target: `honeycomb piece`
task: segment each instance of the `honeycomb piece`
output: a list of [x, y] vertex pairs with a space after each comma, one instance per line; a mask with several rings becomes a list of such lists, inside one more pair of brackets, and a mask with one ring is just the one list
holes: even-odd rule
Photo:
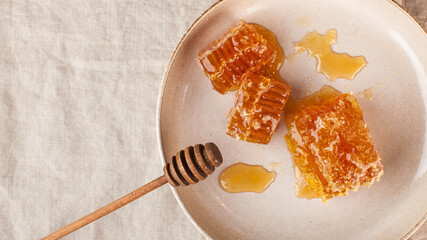
[[249, 142], [265, 144], [269, 143], [272, 135], [276, 129], [282, 114], [286, 102], [291, 92], [290, 86], [277, 77], [273, 78], [267, 77], [254, 72], [249, 72], [243, 76], [241, 85], [236, 95], [235, 105], [228, 114], [228, 124], [226, 133], [234, 138]]
[[276, 54], [275, 57], [260, 67], [256, 72], [257, 72], [265, 76], [274, 76], [278, 75], [279, 70], [283, 63], [285, 58], [283, 51], [277, 40], [277, 38], [275, 34], [264, 27], [260, 25], [252, 23], [253, 24], [249, 24], [254, 27], [257, 31], [260, 34], [267, 40], [268, 44], [276, 50]]
[[330, 87], [323, 87], [320, 91], [301, 101], [290, 100], [285, 111], [285, 121], [288, 128], [288, 134], [285, 138], [293, 159], [297, 181], [296, 194], [301, 198], [320, 198], [324, 201], [333, 197], [346, 195], [350, 189], [357, 191], [360, 186], [369, 186], [383, 175], [383, 167], [379, 154], [374, 148], [373, 142], [366, 124], [363, 119], [363, 113], [356, 98], [350, 94], [342, 94]]
[[214, 89], [223, 95], [229, 91], [237, 90], [241, 82], [241, 78], [246, 72], [258, 70], [262, 65], [268, 65], [262, 70], [268, 73], [270, 68], [272, 73], [277, 70], [283, 61], [283, 53], [273, 33], [258, 25], [247, 24], [243, 19], [238, 24], [227, 33], [220, 39], [211, 44], [207, 49], [200, 52], [198, 56], [198, 60], [204, 72], [210, 79]]

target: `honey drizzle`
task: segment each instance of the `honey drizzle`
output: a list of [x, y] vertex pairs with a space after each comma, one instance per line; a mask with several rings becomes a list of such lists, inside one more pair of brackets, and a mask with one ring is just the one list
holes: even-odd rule
[[229, 167], [222, 171], [219, 178], [219, 184], [221, 188], [225, 191], [229, 193], [235, 193], [250, 192], [261, 193], [265, 191], [274, 181], [276, 176], [277, 175], [275, 171], [271, 171], [266, 170], [263, 166], [259, 165], [249, 165], [242, 163], [238, 163]]
[[362, 56], [353, 57], [346, 53], [337, 53], [332, 50], [331, 45], [337, 42], [337, 29], [329, 29], [324, 36], [316, 31], [310, 32], [303, 37], [301, 41], [297, 42], [294, 46], [294, 53], [287, 57], [291, 60], [296, 58], [295, 56], [305, 51], [309, 52], [307, 56], [316, 58], [317, 62], [317, 71], [326, 76], [330, 81], [334, 81], [338, 78], [344, 78], [352, 81], [358, 73], [367, 65], [366, 59]]

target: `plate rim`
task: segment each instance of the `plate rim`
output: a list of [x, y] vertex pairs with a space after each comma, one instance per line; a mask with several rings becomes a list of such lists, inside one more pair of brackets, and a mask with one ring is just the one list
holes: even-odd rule
[[[225, 2], [231, 1], [233, 0], [218, 0], [201, 14], [196, 20], [195, 19], [183, 35], [174, 49], [168, 60], [168, 63], [164, 72], [162, 78], [159, 90], [156, 111], [156, 128], [158, 147], [161, 161], [163, 165], [166, 163], [161, 132], [161, 114], [165, 87], [172, 65], [178, 53], [181, 49], [183, 43], [200, 22], [211, 12], [213, 11]], [[201, 227], [197, 221], [189, 212], [178, 193], [175, 187], [168, 185], [172, 192], [181, 209], [196, 229], [207, 239], [213, 239], [203, 227]], [[395, 7], [410, 19], [427, 39], [427, 30], [423, 28], [419, 22], [406, 10], [394, 0], [383, 0]], [[402, 240], [408, 240], [427, 220], [427, 210], [424, 215], [405, 235], [400, 238]]]

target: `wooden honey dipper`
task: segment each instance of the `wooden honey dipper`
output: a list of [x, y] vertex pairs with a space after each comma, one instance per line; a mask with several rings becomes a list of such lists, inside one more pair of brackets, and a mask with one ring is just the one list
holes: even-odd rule
[[122, 207], [161, 186], [168, 182], [175, 187], [183, 185], [185, 186], [199, 182], [214, 172], [215, 168], [221, 165], [223, 161], [222, 156], [218, 148], [215, 144], [210, 142], [203, 145], [199, 144], [185, 148], [185, 150], [181, 150], [166, 163], [164, 167], [164, 175], [158, 178], [130, 193], [70, 224], [58, 230], [43, 238], [47, 240], [58, 239], [94, 221]]

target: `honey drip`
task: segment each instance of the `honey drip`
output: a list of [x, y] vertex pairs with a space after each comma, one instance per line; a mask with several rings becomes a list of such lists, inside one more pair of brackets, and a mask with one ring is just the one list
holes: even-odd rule
[[281, 162], [270, 162], [269, 167], [271, 170], [275, 170], [283, 165], [283, 163]]
[[336, 29], [331, 29], [324, 35], [322, 35], [316, 31], [311, 32], [305, 35], [302, 40], [295, 44], [293, 55], [288, 58], [293, 60], [297, 54], [307, 51], [309, 57], [315, 57], [317, 61], [317, 71], [325, 75], [330, 81], [334, 81], [338, 78], [344, 78], [352, 81], [358, 73], [367, 65], [366, 59], [362, 56], [353, 57], [345, 53], [335, 53], [331, 48], [332, 44], [336, 43], [337, 37], [337, 33]]
[[288, 128], [288, 134], [285, 138], [294, 163], [296, 180], [296, 196], [303, 198], [320, 198], [325, 201], [332, 197], [346, 195], [349, 190], [357, 191], [360, 186], [369, 186], [383, 175], [383, 167], [380, 156], [376, 150], [368, 129], [363, 119], [363, 113], [355, 97], [349, 94], [342, 94], [333, 88], [326, 86], [306, 99], [298, 100], [291, 99], [286, 106], [285, 113], [285, 121]]
[[357, 95], [359, 98], [363, 98], [367, 100], [371, 100], [373, 99], [373, 95], [372, 92], [373, 88], [368, 88], [370, 89], [366, 89], [358, 93]]
[[250, 192], [261, 193], [265, 191], [274, 181], [277, 173], [273, 171], [269, 172], [263, 166], [259, 165], [249, 165], [242, 163], [238, 163], [229, 167], [222, 171], [219, 178], [219, 184], [221, 188], [225, 191], [229, 193], [235, 193]]

